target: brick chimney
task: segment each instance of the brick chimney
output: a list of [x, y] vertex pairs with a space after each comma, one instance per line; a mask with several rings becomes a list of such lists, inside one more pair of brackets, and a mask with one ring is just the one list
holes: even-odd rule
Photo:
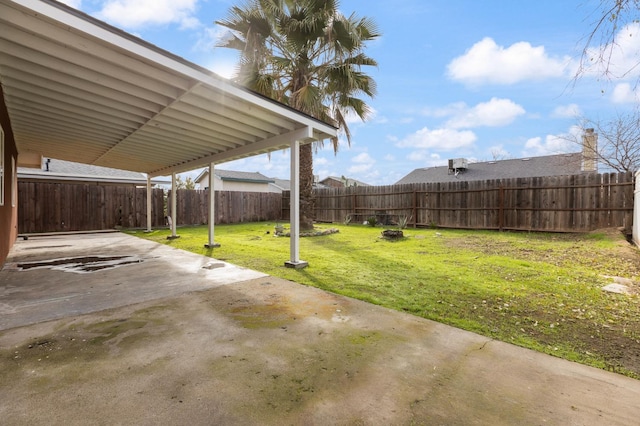
[[598, 169], [597, 164], [597, 146], [598, 134], [594, 132], [594, 128], [587, 128], [582, 137], [582, 171], [587, 172], [597, 172]]

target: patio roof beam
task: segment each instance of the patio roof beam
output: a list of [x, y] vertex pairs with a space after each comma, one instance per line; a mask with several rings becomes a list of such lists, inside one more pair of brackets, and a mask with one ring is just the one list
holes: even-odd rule
[[218, 163], [246, 157], [259, 153], [263, 153], [286, 148], [290, 146], [291, 141], [296, 140], [306, 143], [308, 143], [314, 140], [314, 133], [312, 128], [307, 126], [291, 132], [283, 134], [251, 144], [246, 145], [220, 153], [194, 160], [186, 163], [163, 169], [151, 172], [150, 175], [153, 177], [166, 175], [170, 173], [192, 170], [212, 162]]

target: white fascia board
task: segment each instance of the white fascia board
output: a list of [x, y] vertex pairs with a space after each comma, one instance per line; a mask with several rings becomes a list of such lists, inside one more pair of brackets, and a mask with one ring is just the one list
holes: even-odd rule
[[194, 180], [194, 182], [199, 184], [202, 181], [206, 179], [208, 180], [209, 172], [208, 168], [204, 168], [200, 173]]

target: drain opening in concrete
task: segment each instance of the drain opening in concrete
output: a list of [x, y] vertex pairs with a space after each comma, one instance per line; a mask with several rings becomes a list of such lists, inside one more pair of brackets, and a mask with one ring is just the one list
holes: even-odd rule
[[53, 259], [43, 261], [25, 262], [16, 264], [17, 269], [22, 271], [27, 270], [41, 268], [48, 268], [70, 272], [83, 273], [89, 273], [118, 267], [133, 264], [141, 263], [145, 260], [137, 256], [103, 256], [95, 255], [91, 256]]

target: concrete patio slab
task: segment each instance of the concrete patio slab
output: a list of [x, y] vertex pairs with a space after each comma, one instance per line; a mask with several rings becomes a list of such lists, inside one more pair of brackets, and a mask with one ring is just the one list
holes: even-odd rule
[[[189, 267], [155, 263], [156, 284], [176, 292], [165, 297], [78, 315], [68, 309], [65, 317], [0, 331], [0, 419], [6, 424], [94, 424], [155, 425], [160, 424], [291, 425], [475, 425], [633, 425], [640, 419], [640, 381], [545, 355], [423, 319], [268, 276], [211, 286], [201, 291], [178, 292], [173, 287], [190, 286], [201, 290], [209, 270], [200, 268], [212, 260], [204, 258]], [[28, 272], [5, 268], [0, 273], [2, 288], [15, 298], [16, 277]], [[152, 273], [138, 268], [145, 263], [117, 267], [109, 272]], [[45, 300], [51, 288], [35, 282], [40, 290], [32, 293], [36, 300]], [[105, 279], [96, 272], [84, 275], [88, 287]], [[138, 255], [154, 257], [165, 248], [154, 245]], [[54, 276], [73, 277], [83, 274], [49, 270]], [[106, 289], [92, 295], [97, 299], [113, 297]], [[24, 251], [19, 244], [11, 259], [23, 258]], [[63, 278], [56, 278], [49, 285], [65, 287]], [[176, 263], [192, 257], [175, 253]], [[63, 237], [49, 245], [67, 245]], [[133, 285], [111, 287], [135, 290]]]
[[18, 240], [14, 246], [0, 276], [0, 330], [75, 315], [171, 296], [266, 276], [261, 273], [121, 233], [107, 233], [52, 235]]

